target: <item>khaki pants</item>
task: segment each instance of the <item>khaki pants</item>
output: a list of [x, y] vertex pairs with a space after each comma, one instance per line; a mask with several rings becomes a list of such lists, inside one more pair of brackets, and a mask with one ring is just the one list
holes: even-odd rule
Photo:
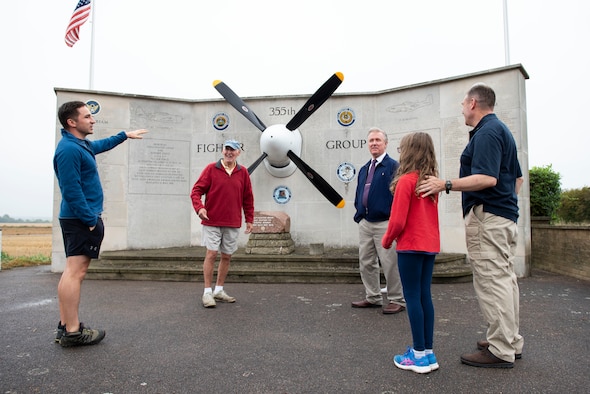
[[517, 226], [513, 221], [483, 211], [483, 206], [479, 205], [474, 207], [465, 218], [466, 232], [466, 240], [469, 258], [473, 272], [473, 283], [482, 313], [488, 325], [487, 337], [490, 352], [502, 360], [513, 362], [517, 353], [521, 353], [524, 341], [519, 332], [519, 288], [513, 266], [513, 261], [516, 250], [517, 236]]
[[[382, 247], [381, 241], [387, 229], [388, 221], [376, 222], [372, 222], [362, 219], [359, 223], [359, 268], [362, 281], [365, 287], [367, 301], [376, 304], [385, 304], [393, 302], [403, 306], [407, 305], [403, 296], [402, 286], [397, 265], [397, 254], [395, 250], [395, 242], [390, 250], [388, 250]], [[386, 281], [387, 293], [387, 299], [384, 303], [381, 292], [380, 279], [380, 273], [382, 267]]]

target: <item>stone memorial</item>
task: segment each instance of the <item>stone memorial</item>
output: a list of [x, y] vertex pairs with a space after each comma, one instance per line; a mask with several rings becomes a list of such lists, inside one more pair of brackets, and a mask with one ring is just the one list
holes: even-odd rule
[[[358, 226], [353, 220], [357, 171], [370, 159], [365, 138], [370, 127], [379, 127], [388, 133], [388, 155], [397, 160], [399, 142], [404, 135], [417, 131], [428, 132], [434, 141], [441, 178], [456, 178], [459, 174], [459, 159], [468, 139], [469, 128], [465, 124], [460, 104], [467, 90], [475, 83], [484, 82], [493, 87], [497, 95], [496, 115], [510, 128], [517, 143], [518, 155], [526, 179], [519, 194], [518, 246], [514, 263], [519, 278], [530, 274], [531, 247], [526, 94], [525, 82], [528, 76], [522, 65], [518, 64], [375, 92], [347, 93], [345, 83], [307, 120], [298, 128], [302, 140], [300, 158], [317, 172], [346, 202], [342, 209], [335, 208], [310, 182], [308, 174], [298, 170], [283, 176], [271, 173], [264, 162], [251, 175], [256, 210], [260, 213], [254, 234], [248, 235], [241, 229], [237, 244], [253, 253], [292, 253], [293, 244], [319, 254], [322, 249], [311, 244], [323, 244], [326, 250], [358, 247]], [[237, 139], [243, 147], [238, 163], [248, 168], [261, 156], [261, 131], [230, 105], [211, 87], [211, 100], [190, 100], [96, 91], [56, 88], [56, 109], [66, 101], [79, 100], [88, 103], [96, 122], [92, 139], [106, 138], [122, 130], [149, 129], [143, 140], [128, 141], [123, 146], [96, 156], [105, 196], [103, 218], [106, 229], [101, 251], [116, 251], [200, 246], [202, 234], [201, 222], [193, 211], [190, 196], [191, 188], [206, 165], [221, 159], [223, 143], [226, 139]], [[464, 221], [461, 210], [461, 193], [440, 196], [439, 209], [442, 253], [466, 253]], [[304, 105], [312, 92], [297, 95], [280, 96], [243, 97], [244, 101], [268, 127], [288, 123]], [[59, 186], [54, 182], [54, 201], [52, 271], [59, 272], [65, 268], [65, 256], [58, 218], [60, 198]], [[273, 237], [274, 244], [268, 250], [254, 244], [260, 236], [269, 245]], [[61, 138], [59, 123], [56, 116], [55, 131], [56, 144]], [[321, 84], [328, 75], [309, 75]], [[276, 232], [281, 222], [286, 228]]]
[[295, 246], [290, 233], [290, 218], [286, 213], [278, 211], [268, 212], [255, 211], [254, 218], [253, 228], [245, 249], [246, 254], [281, 255], [285, 255], [293, 253]]

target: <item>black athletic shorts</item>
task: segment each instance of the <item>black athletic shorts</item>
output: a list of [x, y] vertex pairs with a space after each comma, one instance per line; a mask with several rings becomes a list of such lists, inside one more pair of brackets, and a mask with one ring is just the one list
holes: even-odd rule
[[102, 241], [104, 237], [104, 227], [102, 219], [100, 217], [93, 231], [90, 231], [89, 227], [83, 223], [78, 219], [59, 219], [65, 248], [66, 257], [84, 255], [93, 258], [98, 258]]

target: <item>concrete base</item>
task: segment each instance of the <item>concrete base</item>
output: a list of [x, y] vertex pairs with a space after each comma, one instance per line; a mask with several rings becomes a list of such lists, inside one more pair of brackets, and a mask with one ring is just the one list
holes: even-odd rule
[[[240, 247], [232, 257], [232, 263], [226, 282], [243, 283], [361, 283], [358, 267], [358, 249], [325, 249], [323, 254], [312, 255], [307, 248], [297, 248], [289, 255], [270, 254], [266, 255], [250, 254]], [[202, 264], [205, 254], [205, 247], [191, 247], [125, 251], [103, 252], [97, 261], [92, 262], [87, 275], [88, 279], [157, 280], [170, 281], [203, 281]], [[471, 270], [469, 265], [465, 263], [465, 254], [438, 254], [436, 260], [432, 283], [454, 283], [471, 281]]]
[[245, 249], [245, 254], [268, 255], [287, 255], [293, 253], [295, 249], [295, 246], [290, 233], [285, 232], [283, 233], [265, 233], [251, 234]]
[[310, 250], [310, 255], [320, 255], [324, 254], [324, 244], [322, 243], [312, 243], [309, 248]]

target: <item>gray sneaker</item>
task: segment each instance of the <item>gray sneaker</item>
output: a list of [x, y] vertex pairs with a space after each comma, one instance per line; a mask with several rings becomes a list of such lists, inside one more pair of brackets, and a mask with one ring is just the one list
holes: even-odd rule
[[216, 306], [216, 303], [212, 293], [204, 293], [202, 297], [202, 302], [204, 307], [209, 308], [211, 308]]
[[106, 332], [103, 330], [99, 330], [87, 328], [81, 323], [80, 325], [79, 331], [70, 333], [64, 332], [60, 340], [60, 346], [65, 347], [84, 346], [97, 344], [105, 338]]
[[55, 342], [58, 343], [59, 343], [61, 338], [64, 334], [65, 330], [65, 325], [62, 325], [61, 320], [58, 324], [56, 332]]
[[214, 295], [214, 299], [217, 301], [230, 303], [234, 303], [236, 301], [235, 297], [230, 296], [224, 291], [226, 290], [222, 290], [220, 291], [215, 293]]

